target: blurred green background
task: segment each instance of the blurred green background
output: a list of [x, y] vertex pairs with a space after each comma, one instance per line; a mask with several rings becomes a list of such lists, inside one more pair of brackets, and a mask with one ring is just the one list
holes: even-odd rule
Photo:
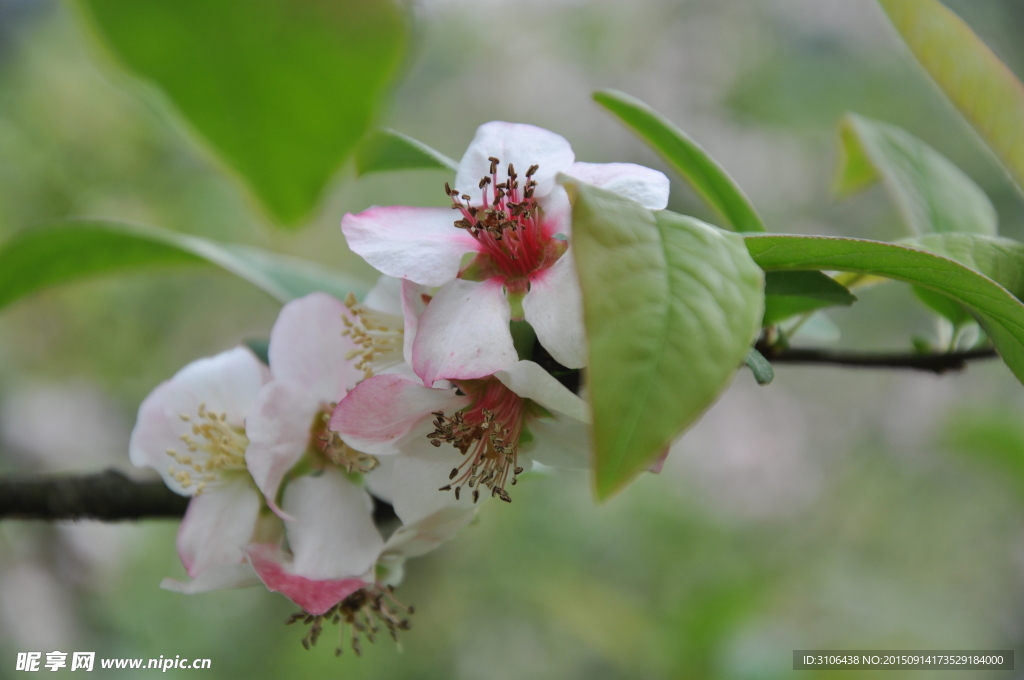
[[[563, 473], [525, 478], [512, 504], [489, 504], [455, 541], [410, 565], [400, 595], [418, 608], [399, 654], [389, 639], [369, 648], [362, 659], [332, 656], [331, 628], [313, 652], [302, 650], [299, 630], [282, 625], [292, 606], [281, 596], [254, 589], [189, 597], [158, 590], [160, 578], [184, 574], [174, 551], [175, 522], [157, 521], [121, 525], [0, 523], [0, 678], [13, 677], [17, 651], [92, 650], [100, 657], [205, 656], [213, 661], [203, 677], [487, 678], [808, 678], [859, 675], [790, 671], [794, 648], [1024, 648], [1024, 391], [1003, 364], [991, 361], [949, 376], [782, 366], [771, 387], [758, 387], [747, 371], [677, 447], [660, 475], [649, 475], [603, 506], [594, 506], [585, 476]], [[414, 44], [382, 121], [458, 159], [478, 124], [495, 119], [539, 124], [567, 137], [582, 161], [634, 161], [664, 169], [658, 159], [589, 99], [592, 89], [615, 86], [647, 101], [702, 143], [745, 188], [773, 231], [894, 239], [903, 233], [881, 187], [839, 204], [830, 199], [837, 119], [847, 109], [901, 125], [955, 161], [993, 197], [1004, 236], [1024, 238], [1022, 201], [904, 51], [873, 0], [558, 0], [423, 0], [414, 7]], [[418, 171], [358, 177], [342, 168], [320, 206], [301, 231], [279, 231], [158, 98], [113, 64], [68, 5], [52, 0], [0, 0], [0, 237], [69, 216], [113, 217], [296, 254], [370, 278], [371, 269], [347, 251], [338, 227], [342, 214], [375, 204], [445, 205], [444, 172]], [[220, 272], [200, 270], [145, 271], [44, 291], [0, 313], [0, 471], [92, 471], [109, 465], [128, 470], [127, 441], [139, 400], [188, 361], [267, 334], [279, 307], [262, 293]], [[858, 305], [832, 314], [846, 347], [909, 349], [911, 333], [932, 333], [934, 322], [902, 284], [861, 291]], [[1017, 73], [1024, 73], [1024, 6], [1015, 0], [948, 1]], [[688, 189], [673, 178], [672, 210], [709, 217]]]

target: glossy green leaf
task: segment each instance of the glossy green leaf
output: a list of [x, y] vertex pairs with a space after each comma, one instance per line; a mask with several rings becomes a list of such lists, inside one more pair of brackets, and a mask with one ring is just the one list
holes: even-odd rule
[[356, 151], [355, 160], [357, 174], [362, 175], [374, 172], [415, 169], [436, 169], [457, 171], [458, 166], [457, 162], [415, 139], [391, 129], [383, 128], [371, 131], [360, 144]]
[[1024, 300], [1024, 243], [1012, 239], [974, 234], [938, 234], [906, 239], [900, 242], [952, 259], [980, 272], [1000, 284], [1020, 299]]
[[918, 61], [999, 158], [1019, 188], [1024, 189], [1024, 86], [963, 21], [937, 0], [878, 0]]
[[652, 212], [625, 197], [560, 176], [573, 201], [573, 250], [581, 283], [589, 351], [588, 384], [594, 419], [595, 487], [599, 499], [611, 495], [652, 464], [676, 436], [713, 402], [745, 359], [759, 328], [763, 310], [763, 272], [751, 260], [740, 237], [694, 219], [665, 211]]
[[750, 348], [749, 352], [745, 360], [745, 364], [750, 368], [755, 378], [759, 385], [769, 385], [774, 379], [774, 371], [769, 361], [755, 348]]
[[947, 159], [923, 142], [898, 127], [849, 113], [840, 123], [842, 161], [836, 189], [839, 196], [847, 196], [881, 179], [912, 234], [967, 232], [992, 235], [997, 234], [997, 214], [988, 197], [972, 180]]
[[763, 321], [764, 326], [772, 325], [791, 317], [831, 306], [850, 306], [858, 299], [845, 287], [820, 271], [784, 271], [767, 273], [765, 280], [765, 309]]
[[[861, 273], [903, 281], [944, 294], [972, 310], [1005, 362], [1019, 379], [1024, 383], [1024, 304], [1007, 289], [989, 277], [952, 259], [906, 245], [847, 238], [783, 235], [751, 235], [746, 237], [746, 244], [754, 260], [766, 270], [790, 270], [823, 269]], [[943, 236], [972, 237], [967, 234]]]
[[395, 0], [249, 0], [244, 3], [227, 0], [77, 0], [102, 39], [129, 70], [160, 88], [185, 118], [231, 168], [241, 175], [266, 207], [279, 220], [290, 225], [305, 218], [317, 204], [326, 184], [369, 128], [402, 63], [409, 32], [407, 16]]
[[636, 98], [614, 90], [604, 90], [593, 93], [594, 99], [611, 112], [643, 139], [678, 173], [692, 186], [696, 193], [724, 219], [723, 227], [742, 232], [760, 232], [766, 230], [763, 221], [749, 200], [736, 183], [716, 161], [693, 140], [667, 119]]
[[365, 282], [301, 259], [272, 253], [248, 246], [223, 244], [193, 236], [149, 227], [103, 221], [66, 222], [53, 227], [22, 232], [0, 245], [0, 308], [41, 289], [99, 275], [162, 266], [212, 264], [240, 277], [283, 303], [317, 290], [342, 298], [350, 291], [361, 294], [369, 288]]
[[973, 321], [973, 317], [966, 308], [943, 294], [914, 285], [912, 289], [916, 297], [927, 307], [950, 322], [955, 327], [960, 327]]

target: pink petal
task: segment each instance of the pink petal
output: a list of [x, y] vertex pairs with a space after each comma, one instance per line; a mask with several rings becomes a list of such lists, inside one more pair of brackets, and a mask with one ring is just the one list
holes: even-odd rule
[[576, 162], [565, 173], [591, 185], [606, 189], [635, 200], [648, 209], [659, 210], [666, 208], [669, 196], [670, 182], [665, 174], [653, 169], [630, 163], [586, 163]]
[[[188, 453], [180, 437], [191, 432], [191, 424], [182, 420], [182, 414], [197, 420], [200, 405], [204, 405], [207, 410], [225, 414], [227, 423], [240, 429], [244, 427], [244, 419], [252, 409], [261, 386], [269, 379], [269, 372], [248, 349], [239, 347], [217, 355], [190, 363], [169, 380], [161, 384], [149, 394], [140, 406], [136, 423], [131, 436], [129, 447], [131, 462], [138, 467], [152, 467], [160, 473], [168, 487], [182, 495], [195, 494], [195, 483], [186, 489], [168, 472], [168, 466], [175, 462], [166, 451], [173, 450], [181, 454]], [[197, 463], [205, 461], [207, 455], [200, 451], [190, 454]]]
[[454, 222], [462, 216], [449, 208], [374, 207], [355, 215], [346, 214], [342, 222], [342, 230], [351, 249], [384, 274], [430, 286], [439, 286], [457, 277], [463, 254], [480, 250], [476, 241], [467, 231], [455, 227]]
[[311, 443], [311, 426], [321, 407], [320, 401], [307, 391], [303, 385], [274, 380], [261, 389], [255, 406], [246, 423], [246, 432], [250, 441], [245, 457], [248, 470], [273, 511], [284, 519], [292, 519], [281, 511], [276, 502], [279, 487], [284, 476], [304, 455]]
[[571, 236], [572, 218], [572, 208], [566, 191], [562, 186], [556, 185], [548, 195], [539, 198], [538, 202], [543, 212], [542, 230], [545, 236], [550, 238], [560, 233], [566, 237]]
[[470, 194], [473, 205], [480, 205], [480, 191], [478, 184], [482, 177], [490, 175], [490, 156], [500, 159], [498, 182], [504, 181], [509, 163], [514, 165], [521, 184], [525, 181], [525, 174], [531, 165], [538, 164], [540, 168], [533, 178], [537, 183], [535, 195], [544, 196], [552, 190], [556, 173], [568, 170], [575, 157], [570, 145], [564, 138], [550, 131], [530, 125], [494, 121], [480, 126], [460, 162], [456, 177], [456, 187], [461, 194]]
[[284, 510], [296, 520], [286, 524], [287, 537], [294, 557], [293, 573], [312, 579], [333, 579], [363, 575], [374, 566], [384, 543], [372, 520], [372, 502], [365, 490], [348, 480], [338, 468], [327, 468], [319, 476], [305, 476], [292, 480], [285, 489], [283, 500]]
[[278, 546], [271, 544], [258, 544], [247, 547], [246, 553], [253, 568], [269, 591], [282, 593], [309, 614], [318, 615], [322, 614], [341, 601], [370, 583], [359, 578], [320, 580], [309, 579], [291, 572]]
[[413, 368], [427, 386], [440, 379], [471, 379], [487, 376], [514, 364], [518, 359], [509, 328], [511, 312], [501, 281], [493, 279], [482, 282], [456, 280], [445, 285], [430, 302], [420, 319], [413, 350]]
[[535, 330], [538, 340], [554, 359], [567, 368], [583, 368], [587, 362], [587, 350], [585, 329], [583, 319], [582, 296], [570, 247], [551, 267], [537, 272], [530, 279], [531, 288], [523, 300], [524, 317]]
[[330, 426], [350, 447], [374, 455], [392, 455], [400, 452], [402, 441], [417, 425], [425, 423], [433, 411], [454, 412], [466, 406], [469, 397], [461, 397], [449, 390], [428, 388], [404, 376], [393, 374], [382, 374], [370, 378], [361, 383], [339, 403], [332, 416]]
[[209, 568], [224, 564], [234, 564], [245, 560], [241, 549], [251, 542], [259, 515], [261, 500], [257, 491], [243, 474], [238, 474], [234, 479], [221, 485], [209, 487], [190, 501], [186, 514], [180, 525], [177, 540], [178, 553], [189, 575], [194, 578]]
[[536, 362], [522, 360], [506, 370], [495, 373], [495, 377], [519, 396], [534, 401], [548, 409], [565, 415], [582, 422], [590, 422], [589, 408], [585, 401], [562, 384]]
[[351, 313], [343, 303], [324, 293], [313, 293], [288, 303], [283, 307], [271, 332], [269, 350], [269, 360], [274, 379], [292, 382], [303, 386], [310, 395], [323, 402], [337, 401], [353, 387], [364, 375], [347, 356], [357, 347], [350, 339], [341, 335], [347, 329], [343, 318], [351, 318]]

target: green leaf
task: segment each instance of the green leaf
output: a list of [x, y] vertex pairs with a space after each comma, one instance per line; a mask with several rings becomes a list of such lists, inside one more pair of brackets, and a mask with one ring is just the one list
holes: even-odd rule
[[952, 259], [980, 272], [995, 281], [1015, 295], [1019, 299], [1024, 299], [1024, 243], [1012, 239], [974, 234], [936, 234], [902, 240], [901, 242]]
[[598, 498], [610, 496], [647, 468], [664, 452], [674, 438], [711, 404], [743, 362], [759, 329], [763, 310], [763, 273], [751, 260], [740, 237], [691, 218], [664, 211], [653, 212], [620, 195], [559, 176], [573, 203], [573, 250], [583, 292], [584, 315], [590, 354], [588, 381], [594, 419], [595, 487]]
[[928, 73], [1001, 161], [1019, 188], [1024, 191], [1024, 86], [961, 19], [936, 0], [878, 0], [913, 54]]
[[355, 161], [357, 173], [363, 175], [374, 172], [413, 169], [437, 169], [457, 171], [458, 167], [457, 162], [426, 145], [397, 131], [385, 128], [381, 128], [372, 131], [367, 135], [356, 150]]
[[973, 318], [967, 309], [945, 295], [917, 286], [911, 286], [915, 296], [925, 305], [934, 312], [946, 319], [956, 328], [961, 327], [968, 323], [973, 322]]
[[768, 385], [774, 380], [774, 371], [769, 361], [755, 348], [750, 348], [749, 352], [745, 360], [745, 364], [750, 368], [755, 378], [759, 385]]
[[[903, 281], [944, 294], [972, 310], [1005, 362], [1019, 379], [1024, 383], [1024, 304], [1008, 290], [989, 277], [952, 259], [904, 245], [848, 238], [786, 235], [751, 235], [746, 237], [746, 244], [754, 260], [766, 270], [790, 270], [823, 269], [867, 274]], [[924, 237], [930, 239], [954, 236], [972, 237], [966, 234]]]
[[697, 194], [725, 219], [724, 226], [735, 231], [748, 232], [761, 232], [766, 231], [763, 221], [749, 200], [735, 182], [717, 162], [693, 140], [671, 122], [638, 99], [614, 90], [602, 90], [594, 93], [594, 99], [611, 112], [642, 138], [678, 173], [691, 185]]
[[911, 233], [918, 234], [965, 232], [993, 235], [997, 234], [997, 213], [985, 193], [966, 175], [947, 159], [923, 142], [898, 127], [849, 113], [840, 123], [842, 159], [836, 190], [841, 197], [862, 189], [878, 180], [883, 182]]
[[850, 306], [858, 299], [845, 287], [820, 271], [782, 271], [768, 273], [765, 278], [765, 310], [762, 325], [769, 326], [794, 316], [807, 313], [830, 306]]
[[117, 58], [131, 71], [160, 88], [191, 125], [248, 184], [273, 216], [290, 225], [304, 219], [315, 206], [326, 184], [371, 125], [390, 84], [397, 75], [406, 50], [409, 28], [405, 13], [394, 0], [247, 0], [78, 0], [88, 18]]
[[315, 291], [323, 291], [342, 298], [350, 291], [360, 294], [366, 291], [368, 285], [361, 281], [317, 264], [248, 246], [223, 244], [193, 236], [156, 228], [104, 221], [67, 222], [49, 228], [24, 231], [0, 245], [0, 308], [41, 289], [98, 275], [134, 270], [150, 267], [211, 264], [242, 278], [282, 303]]

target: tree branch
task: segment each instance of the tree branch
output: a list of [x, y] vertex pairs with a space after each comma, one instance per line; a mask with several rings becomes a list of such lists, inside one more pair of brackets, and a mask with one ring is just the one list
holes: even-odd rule
[[866, 352], [818, 349], [784, 348], [773, 347], [759, 342], [756, 347], [771, 363], [811, 364], [869, 368], [907, 369], [924, 371], [940, 374], [965, 368], [969, 361], [994, 358], [998, 356], [994, 349], [973, 350], [962, 352], [928, 354], [889, 352]]

